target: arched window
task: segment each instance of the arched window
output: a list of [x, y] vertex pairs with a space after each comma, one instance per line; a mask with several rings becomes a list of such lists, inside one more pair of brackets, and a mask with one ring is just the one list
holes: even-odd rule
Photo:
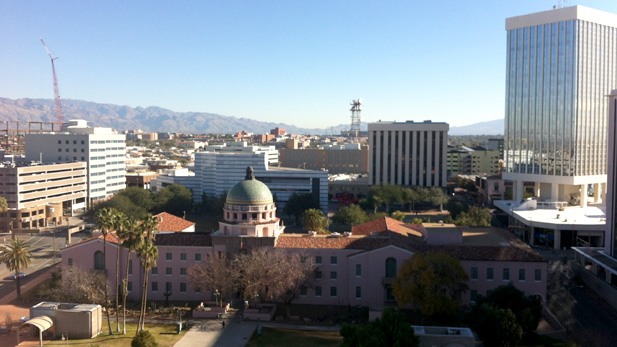
[[386, 277], [388, 278], [392, 278], [396, 277], [397, 272], [397, 268], [396, 259], [392, 257], [390, 257], [386, 259]]
[[104, 263], [104, 256], [102, 251], [96, 251], [94, 254], [94, 269], [98, 270], [102, 270], [105, 268]]

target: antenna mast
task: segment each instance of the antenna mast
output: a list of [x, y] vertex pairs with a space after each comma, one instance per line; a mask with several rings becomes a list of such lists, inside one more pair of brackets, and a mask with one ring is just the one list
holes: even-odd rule
[[351, 124], [349, 134], [352, 143], [356, 143], [360, 135], [361, 119], [362, 103], [362, 99], [360, 98], [356, 100], [352, 100], [350, 111], [351, 111]]
[[63, 118], [61, 102], [60, 97], [55, 68], [54, 60], [58, 59], [58, 57], [53, 57], [49, 49], [45, 43], [42, 38], [40, 39], [46, 50], [49, 57], [50, 57], [51, 61], [53, 76], [54, 92], [54, 96], [55, 108], [57, 116], [57, 124], [58, 128], [57, 131], [60, 131], [63, 123]]

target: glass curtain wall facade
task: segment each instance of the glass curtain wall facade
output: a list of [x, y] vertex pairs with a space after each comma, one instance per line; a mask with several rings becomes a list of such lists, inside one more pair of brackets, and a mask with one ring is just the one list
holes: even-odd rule
[[607, 93], [617, 85], [617, 28], [579, 19], [572, 19], [511, 29], [507, 32], [506, 114], [505, 121], [506, 171], [510, 173], [547, 175], [554, 176], [585, 176], [606, 174], [607, 158]]

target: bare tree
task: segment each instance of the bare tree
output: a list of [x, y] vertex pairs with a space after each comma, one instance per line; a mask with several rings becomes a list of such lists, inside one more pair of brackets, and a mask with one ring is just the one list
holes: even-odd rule
[[229, 296], [232, 291], [234, 284], [233, 268], [233, 263], [226, 258], [225, 254], [208, 256], [205, 262], [201, 264], [196, 264], [189, 268], [187, 271], [188, 280], [195, 289], [205, 289], [214, 294], [217, 290], [220, 294], [220, 304], [222, 307], [223, 299]]
[[102, 274], [86, 270], [76, 266], [71, 266], [63, 269], [61, 279], [57, 285], [42, 290], [39, 295], [46, 300], [90, 304], [94, 303], [104, 305], [106, 300], [105, 291], [105, 276]]

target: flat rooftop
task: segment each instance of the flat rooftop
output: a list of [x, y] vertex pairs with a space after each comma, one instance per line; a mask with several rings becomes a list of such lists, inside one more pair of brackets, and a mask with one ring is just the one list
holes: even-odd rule
[[565, 207], [563, 211], [554, 208], [550, 209], [538, 208], [533, 209], [521, 207], [521, 204], [515, 201], [500, 200], [494, 201], [494, 205], [524, 224], [530, 226], [556, 229], [563, 230], [573, 229], [586, 230], [603, 230], [606, 223], [606, 206], [603, 204], [589, 205], [583, 208], [579, 206], [573, 206]]

